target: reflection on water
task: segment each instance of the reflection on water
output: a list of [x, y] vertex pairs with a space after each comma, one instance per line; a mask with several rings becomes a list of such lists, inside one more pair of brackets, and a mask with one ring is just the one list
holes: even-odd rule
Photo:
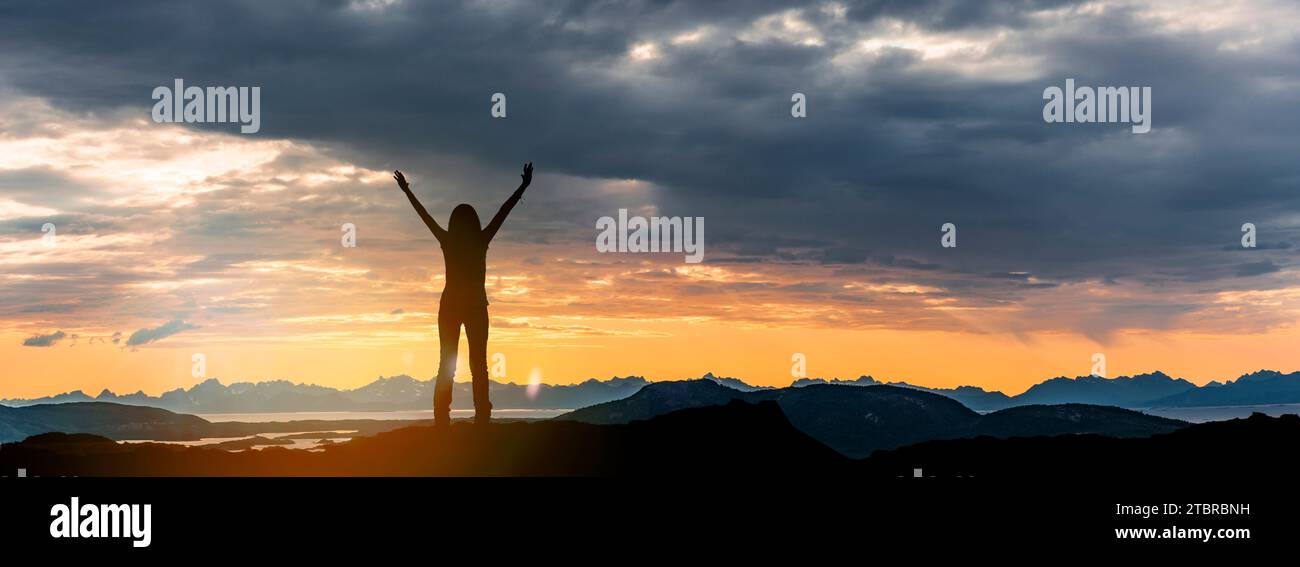
[[1171, 408], [1151, 408], [1138, 410], [1148, 414], [1197, 423], [1209, 421], [1217, 421], [1248, 417], [1253, 413], [1257, 412], [1275, 417], [1285, 414], [1300, 414], [1300, 404], [1274, 404], [1270, 405], [1230, 406]]
[[[1199, 423], [1211, 421], [1221, 421], [1248, 417], [1253, 413], [1258, 412], [1274, 417], [1286, 414], [1300, 414], [1300, 404], [1273, 404], [1267, 405], [1190, 407], [1164, 408], [1131, 408], [1137, 411], [1156, 416], [1182, 420], [1193, 423]], [[993, 411], [981, 411], [977, 413], [985, 415]]]
[[245, 439], [250, 437], [231, 437], [209, 438], [203, 438], [198, 440], [184, 441], [169, 441], [139, 440], [127, 440], [117, 441], [120, 443], [134, 444], [141, 443], [152, 443], [169, 444], [189, 446], [197, 446], [208, 445], [230, 441], [235, 441]]
[[[194, 414], [211, 422], [232, 422], [261, 423], [312, 420], [332, 421], [343, 420], [433, 420], [433, 410], [398, 411], [279, 412], [263, 413], [240, 413]], [[251, 449], [258, 450], [268, 447], [279, 447], [317, 451], [330, 444], [349, 441], [356, 430], [327, 430], [323, 431], [305, 431], [262, 433], [241, 437], [204, 438], [198, 440], [178, 441], [127, 440], [120, 443], [159, 443], [188, 446], [203, 446], [252, 439], [256, 437], [271, 439], [293, 436], [287, 443], [279, 444], [251, 445]], [[572, 411], [568, 409], [497, 409], [492, 412], [495, 419], [548, 419]], [[473, 416], [473, 409], [452, 410], [452, 419], [469, 418]], [[232, 451], [245, 450], [241, 447], [225, 449]], [[320, 434], [315, 438], [310, 434]]]
[[[201, 413], [196, 415], [211, 422], [240, 422], [255, 423], [303, 420], [339, 420], [362, 419], [385, 420], [433, 420], [433, 409], [425, 410], [379, 411], [319, 411], [297, 412], [243, 413]], [[548, 419], [573, 410], [567, 409], [493, 409], [494, 418], [515, 419]], [[475, 410], [471, 409], [452, 409], [452, 418], [471, 418]]]
[[[288, 439], [289, 443], [281, 444], [251, 445], [251, 449], [261, 449], [267, 447], [282, 447], [290, 449], [305, 449], [314, 450], [328, 444], [349, 441], [356, 430], [331, 430], [333, 431], [289, 432], [263, 433], [242, 437], [203, 438], [198, 440], [176, 441], [126, 440], [118, 443], [156, 443], [198, 447], [233, 441], [239, 441], [259, 437], [267, 439], [275, 439], [287, 436], [303, 436], [292, 439]], [[226, 449], [237, 452], [244, 449]], [[311, 437], [316, 433], [320, 437]]]

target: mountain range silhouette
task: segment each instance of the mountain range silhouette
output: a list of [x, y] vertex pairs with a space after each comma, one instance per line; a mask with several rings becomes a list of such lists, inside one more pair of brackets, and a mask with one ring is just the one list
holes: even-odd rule
[[[806, 378], [795, 380], [790, 386], [833, 384], [862, 386], [891, 385], [936, 393], [956, 400], [976, 411], [993, 411], [1021, 405], [1079, 403], [1140, 409], [1300, 403], [1300, 371], [1287, 373], [1262, 369], [1226, 382], [1213, 382], [1199, 387], [1188, 381], [1159, 372], [1109, 378], [1090, 376], [1050, 378], [1015, 396], [971, 386], [932, 388], [900, 382], [884, 382], [865, 375], [853, 380]], [[286, 381], [238, 382], [227, 385], [211, 378], [187, 389], [178, 388], [153, 397], [140, 392], [120, 396], [107, 389], [92, 397], [79, 390], [41, 398], [0, 400], [0, 405], [17, 407], [41, 404], [97, 401], [162, 408], [181, 413], [240, 413], [314, 411], [367, 411], [420, 410], [432, 408], [432, 382], [403, 375], [379, 378], [364, 386], [349, 390]], [[495, 407], [517, 409], [573, 409], [625, 398], [652, 382], [638, 375], [604, 380], [590, 379], [573, 385], [538, 385], [530, 391], [527, 385], [492, 381], [489, 388]], [[750, 385], [737, 378], [716, 376], [709, 372], [701, 377], [736, 390], [749, 391], [776, 389]], [[453, 408], [464, 409], [472, 408], [472, 398], [468, 381], [454, 384]]]
[[1019, 406], [981, 415], [952, 398], [912, 388], [883, 385], [861, 387], [838, 384], [816, 384], [740, 392], [709, 380], [652, 383], [625, 399], [598, 404], [559, 416], [555, 419], [602, 424], [619, 424], [649, 419], [683, 409], [723, 405], [735, 400], [751, 402], [776, 402], [794, 426], [849, 457], [864, 457], [879, 449], [899, 447], [923, 441], [992, 435], [997, 437], [1094, 433], [1116, 437], [1143, 436], [1167, 432], [1186, 426], [1187, 422], [1148, 415], [1122, 408], [1080, 404]]
[[[160, 408], [183, 413], [248, 413], [314, 411], [377, 411], [422, 410], [432, 408], [433, 382], [418, 380], [407, 375], [381, 377], [362, 387], [346, 390], [308, 384], [298, 384], [285, 380], [223, 384], [213, 377], [186, 389], [177, 388], [154, 397], [140, 392], [120, 396], [107, 389], [92, 397], [79, 390], [35, 399], [0, 400], [0, 405], [18, 407], [42, 404], [98, 401]], [[571, 409], [628, 396], [649, 382], [638, 375], [601, 380], [591, 379], [572, 385], [538, 385], [531, 394], [527, 385], [491, 381], [489, 391], [499, 408], [522, 409]], [[470, 382], [456, 382], [454, 386], [453, 408], [464, 409], [473, 408]]]

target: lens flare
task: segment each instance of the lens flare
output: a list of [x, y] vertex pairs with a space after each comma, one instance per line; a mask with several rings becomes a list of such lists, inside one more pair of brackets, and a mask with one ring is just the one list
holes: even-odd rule
[[527, 397], [531, 400], [535, 400], [539, 394], [542, 381], [542, 372], [540, 368], [535, 367], [530, 371], [526, 393]]

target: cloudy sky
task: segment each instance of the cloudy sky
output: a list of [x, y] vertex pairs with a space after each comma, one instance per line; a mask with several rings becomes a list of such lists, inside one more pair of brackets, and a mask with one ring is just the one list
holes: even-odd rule
[[[0, 381], [0, 397], [35, 396], [73, 389], [157, 392], [191, 383], [192, 354], [205, 354], [208, 375], [226, 381], [283, 379], [349, 387], [401, 372], [427, 380], [436, 370], [436, 308], [443, 277], [441, 253], [390, 178], [400, 167], [436, 218], [467, 201], [487, 218], [515, 187], [522, 162], [536, 162], [536, 181], [491, 248], [488, 285], [493, 321], [490, 351], [506, 354], [508, 380], [559, 383], [631, 373], [672, 380], [711, 371], [765, 384], [788, 383], [793, 353], [803, 353], [810, 375], [899, 379], [935, 386], [972, 384], [1014, 392], [1050, 376], [1089, 374], [1093, 352], [1106, 354], [1109, 376], [1160, 369], [1201, 383], [1261, 368], [1300, 368], [1297, 245], [1300, 241], [1300, 6], [1286, 0], [1143, 2], [1122, 1], [600, 2], [478, 1], [460, 3], [338, 2], [50, 2], [0, 7]], [[177, 78], [192, 86], [261, 86], [261, 131], [246, 135], [230, 124], [155, 124], [150, 93]], [[1140, 135], [1119, 124], [1046, 124], [1042, 91], [1068, 78], [1081, 85], [1152, 87], [1152, 130]], [[596, 218], [631, 214], [705, 217], [705, 261], [686, 265], [679, 254], [599, 254], [594, 248]], [[941, 224], [957, 225], [958, 247], [940, 247]], [[507, 118], [493, 119], [490, 96], [507, 94]], [[1256, 224], [1258, 247], [1243, 250], [1241, 225]], [[791, 94], [807, 96], [807, 118], [791, 117]], [[342, 224], [357, 226], [357, 248], [340, 245]], [[56, 227], [52, 247], [41, 230]]]

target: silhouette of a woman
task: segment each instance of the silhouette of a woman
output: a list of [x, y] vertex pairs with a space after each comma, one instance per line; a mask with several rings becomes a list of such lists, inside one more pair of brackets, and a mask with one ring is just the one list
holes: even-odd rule
[[446, 272], [445, 285], [440, 301], [438, 320], [440, 348], [440, 364], [434, 391], [435, 425], [449, 424], [453, 380], [455, 373], [461, 324], [465, 327], [468, 340], [476, 423], [486, 423], [490, 418], [492, 406], [489, 399], [486, 350], [489, 324], [485, 286], [486, 260], [488, 245], [531, 182], [533, 169], [530, 162], [524, 165], [520, 187], [505, 202], [486, 228], [482, 228], [476, 210], [468, 204], [459, 204], [452, 212], [445, 230], [433, 219], [412, 192], [406, 179], [400, 171], [394, 171], [394, 178], [428, 228], [438, 240], [443, 251]]

